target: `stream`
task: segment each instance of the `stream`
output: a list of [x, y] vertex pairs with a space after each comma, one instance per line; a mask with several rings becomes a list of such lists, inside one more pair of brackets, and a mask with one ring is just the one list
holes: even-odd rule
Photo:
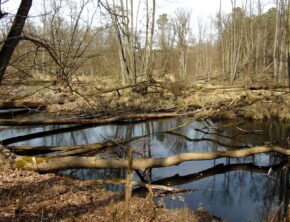
[[[146, 176], [152, 183], [186, 189], [193, 189], [193, 192], [166, 195], [155, 199], [156, 202], [161, 203], [167, 208], [180, 208], [187, 207], [193, 210], [204, 208], [214, 215], [223, 218], [227, 221], [267, 221], [274, 215], [278, 207], [277, 217], [281, 218], [287, 214], [289, 199], [289, 171], [287, 159], [278, 155], [260, 154], [255, 156], [236, 159], [223, 158], [207, 161], [194, 161], [186, 162], [176, 166], [152, 169]], [[236, 120], [231, 122], [215, 121], [208, 120], [204, 121], [194, 121], [190, 124], [172, 133], [161, 133], [187, 122], [187, 118], [181, 119], [172, 119], [148, 121], [134, 124], [116, 124], [103, 126], [85, 127], [77, 127], [65, 131], [59, 130], [54, 134], [35, 135], [34, 137], [25, 137], [24, 135], [65, 128], [69, 126], [8, 127], [0, 125], [0, 140], [16, 137], [17, 139], [9, 141], [7, 145], [60, 146], [97, 143], [107, 139], [126, 138], [144, 135], [150, 135], [134, 141], [125, 146], [137, 148], [139, 152], [148, 157], [165, 157], [187, 152], [204, 152], [233, 150], [267, 144], [272, 144], [287, 147], [287, 138], [290, 134], [290, 125], [276, 121], [242, 121]], [[58, 173], [81, 179], [103, 179], [126, 178], [126, 170], [114, 169], [74, 169], [62, 171]], [[123, 191], [123, 186], [107, 185], [107, 189], [115, 191]], [[123, 157], [124, 153], [108, 153], [98, 155], [107, 157], [116, 156]], [[140, 180], [140, 175], [134, 174], [134, 180]], [[222, 128], [226, 124], [234, 124], [230, 127]], [[273, 172], [268, 174], [270, 167]]]

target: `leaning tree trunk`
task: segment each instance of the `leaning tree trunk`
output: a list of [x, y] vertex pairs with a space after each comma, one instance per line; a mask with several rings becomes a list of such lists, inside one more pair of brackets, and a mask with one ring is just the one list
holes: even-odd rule
[[21, 34], [24, 27], [25, 23], [27, 17], [32, 4], [32, 0], [22, 0], [12, 25], [5, 42], [1, 49], [0, 54], [0, 83], [2, 82], [5, 73], [10, 60], [16, 47], [21, 39]]
[[286, 25], [287, 26], [286, 31], [286, 36], [288, 36], [287, 42], [288, 46], [287, 44], [288, 60], [288, 64], [287, 68], [288, 72], [288, 85], [290, 90], [290, 30], [289, 32], [290, 26], [290, 0], [287, 1], [287, 5], [286, 20], [287, 20]]

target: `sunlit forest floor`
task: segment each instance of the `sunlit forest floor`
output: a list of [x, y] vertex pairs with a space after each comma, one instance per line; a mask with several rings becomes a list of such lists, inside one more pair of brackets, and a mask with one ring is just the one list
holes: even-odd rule
[[[76, 180], [51, 174], [40, 175], [40, 174], [33, 172], [18, 170], [14, 171], [5, 169], [0, 165], [0, 221], [124, 221], [126, 212], [124, 198], [123, 194], [111, 192], [85, 181]], [[221, 221], [221, 219], [211, 216], [203, 208], [193, 212], [187, 209], [166, 210], [162, 205], [155, 205], [150, 198], [132, 197], [130, 205], [129, 221], [198, 221], [202, 222], [215, 221]]]

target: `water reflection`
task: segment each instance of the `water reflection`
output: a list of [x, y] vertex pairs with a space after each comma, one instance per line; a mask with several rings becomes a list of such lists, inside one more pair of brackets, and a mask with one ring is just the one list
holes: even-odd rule
[[[260, 154], [253, 157], [248, 157], [237, 159], [224, 158], [210, 161], [196, 161], [186, 162], [176, 166], [156, 169], [152, 169], [146, 178], [158, 184], [170, 185], [188, 189], [196, 189], [195, 192], [183, 194], [185, 202], [180, 201], [176, 198], [164, 197], [166, 207], [182, 207], [186, 206], [195, 209], [201, 206], [218, 216], [222, 217], [229, 221], [264, 221], [270, 218], [277, 207], [284, 202], [284, 206], [279, 212], [279, 218], [286, 214], [289, 194], [289, 174], [288, 165], [282, 157], [277, 155]], [[201, 122], [193, 122], [189, 125], [176, 131], [175, 134], [163, 132], [185, 123], [187, 119], [170, 120], [150, 121], [136, 124], [120, 125], [111, 125], [87, 128], [76, 126], [52, 126], [17, 128], [2, 127], [0, 133], [0, 140], [5, 141], [7, 145], [59, 146], [89, 144], [99, 142], [106, 139], [129, 138], [144, 135], [149, 136], [134, 141], [127, 145], [138, 149], [146, 157], [163, 157], [186, 152], [202, 152], [232, 150], [269, 143], [287, 147], [287, 137], [290, 133], [290, 126], [275, 121], [261, 122], [244, 122], [237, 125], [231, 123], [233, 127], [223, 127], [227, 122], [214, 122], [209, 120]], [[125, 178], [127, 170], [106, 169], [100, 170], [85, 169], [81, 170], [69, 170], [62, 172], [75, 178], [88, 179], [98, 179]], [[109, 190], [123, 191], [123, 186], [106, 186]], [[270, 178], [267, 173], [271, 165], [274, 171]], [[112, 152], [107, 155], [120, 155], [120, 152]], [[136, 174], [135, 179], [140, 181], [140, 177]]]

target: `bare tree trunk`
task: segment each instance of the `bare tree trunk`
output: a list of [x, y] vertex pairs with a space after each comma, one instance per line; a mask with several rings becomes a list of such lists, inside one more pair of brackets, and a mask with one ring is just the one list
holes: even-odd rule
[[148, 81], [150, 82], [152, 79], [152, 75], [153, 69], [152, 65], [153, 55], [153, 39], [155, 28], [155, 14], [156, 8], [155, 10], [156, 5], [156, 1], [154, 0], [152, 0], [152, 13], [151, 28], [149, 33], [149, 22], [150, 18], [149, 13], [149, 7], [148, 0], [147, 0], [146, 5], [147, 9], [146, 22], [146, 34], [145, 53], [145, 71], [147, 78]]
[[285, 13], [287, 13], [287, 11], [285, 9], [285, 4], [284, 0], [280, 0], [280, 25], [280, 33], [279, 52], [279, 69], [278, 74], [279, 72], [277, 79], [277, 83], [281, 83], [283, 78], [283, 74], [287, 71], [283, 68], [285, 68], [286, 58], [287, 58], [285, 53], [287, 46], [287, 38], [286, 34], [287, 32], [287, 28], [288, 28], [286, 24]]
[[[114, 30], [117, 36], [118, 50], [118, 54], [120, 69], [120, 77], [123, 85], [124, 84], [127, 82], [127, 81], [130, 74], [129, 71], [128, 65], [126, 62], [126, 58], [123, 44], [120, 27], [118, 26], [118, 22], [116, 6], [115, 1], [113, 1], [113, 12], [110, 12], [110, 13], [114, 28]], [[108, 1], [107, 4], [108, 6]]]
[[285, 27], [286, 25], [286, 47], [286, 61], [287, 59], [286, 67], [288, 74], [288, 85], [290, 90], [290, 30], [289, 32], [290, 26], [290, 17], [289, 19], [290, 13], [290, 1], [288, 0], [287, 0], [285, 10], [286, 10], [285, 14], [286, 22]]
[[7, 67], [15, 49], [21, 39], [21, 36], [25, 23], [27, 17], [32, 4], [32, 0], [22, 0], [17, 12], [17, 13], [12, 25], [5, 42], [0, 52], [0, 85], [3, 80]]
[[236, 77], [237, 59], [238, 52], [237, 51], [237, 46], [236, 42], [237, 42], [236, 36], [237, 38], [236, 31], [236, 16], [234, 10], [236, 6], [236, 0], [231, 0], [232, 8], [232, 22], [231, 39], [231, 68], [230, 77], [230, 81], [232, 84]]
[[278, 50], [278, 46], [279, 24], [279, 0], [276, 0], [276, 20], [275, 35], [274, 44], [273, 57], [274, 71], [273, 76], [274, 74], [274, 79], [277, 80], [278, 74], [278, 54], [277, 56]]
[[221, 54], [222, 70], [222, 75], [226, 75], [225, 61], [225, 57], [224, 42], [223, 32], [222, 19], [222, 11], [221, 13], [222, 5], [222, 0], [220, 0], [219, 6], [220, 5], [218, 16], [218, 20], [219, 20], [218, 24], [219, 30], [219, 36], [221, 44]]
[[190, 29], [190, 20], [191, 12], [184, 9], [183, 10], [179, 9], [175, 12], [176, 16], [176, 17], [174, 21], [174, 27], [176, 34], [178, 38], [177, 40], [177, 44], [181, 53], [180, 52], [179, 65], [179, 72], [180, 78], [185, 78], [187, 70], [187, 54], [188, 48], [187, 37], [189, 33]]
[[187, 56], [188, 50], [186, 44], [184, 47], [183, 45], [181, 49], [180, 64], [180, 68], [179, 72], [180, 76], [181, 79], [185, 79], [187, 72]]

